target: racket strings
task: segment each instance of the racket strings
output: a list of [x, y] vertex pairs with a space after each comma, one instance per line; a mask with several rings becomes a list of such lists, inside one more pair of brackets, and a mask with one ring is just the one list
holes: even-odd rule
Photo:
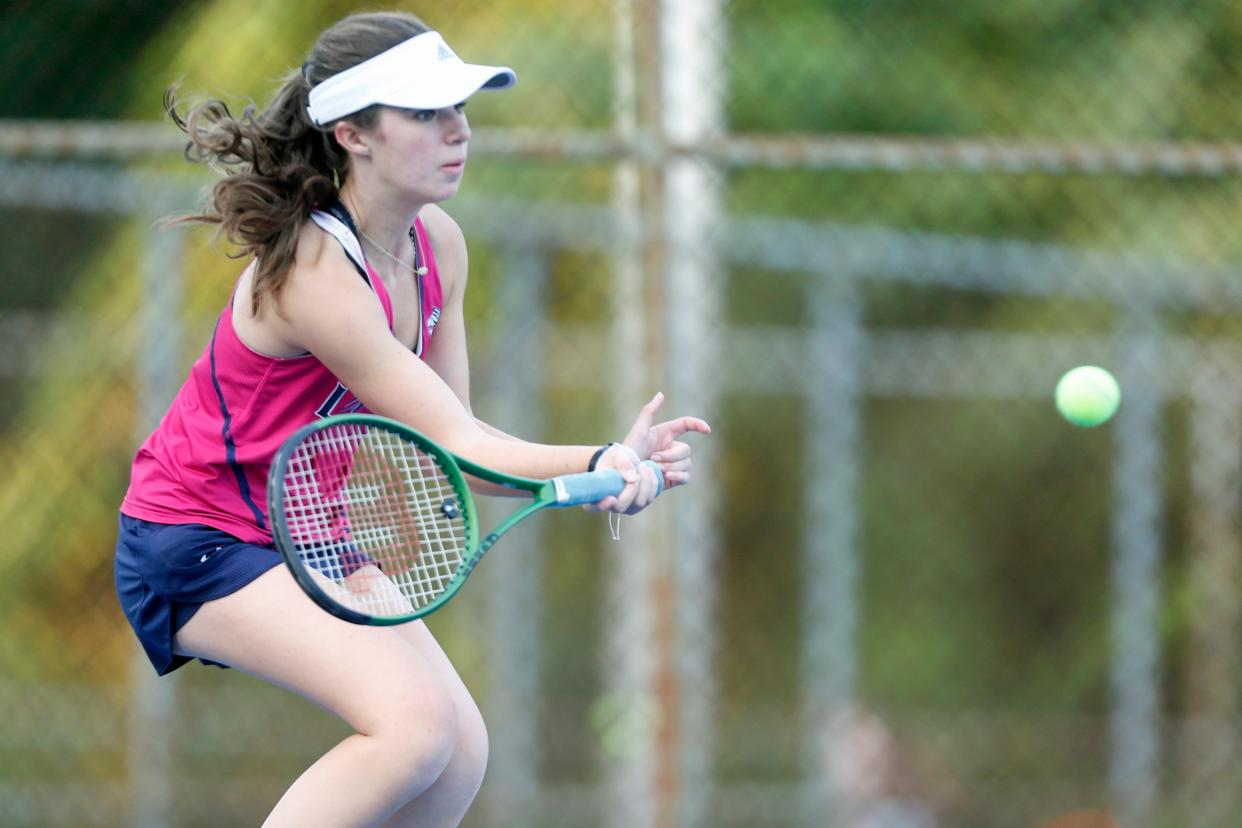
[[399, 488], [404, 480], [417, 480], [419, 485], [409, 487], [408, 492], [415, 505], [414, 512], [429, 518], [421, 522], [420, 543], [417, 550], [419, 566], [397, 573], [398, 581], [406, 587], [406, 594], [413, 597], [416, 606], [425, 606], [445, 591], [460, 567], [465, 541], [462, 522], [449, 520], [444, 511], [445, 503], [456, 504], [456, 492], [441, 471], [434, 459], [420, 452], [413, 445], [391, 437], [384, 447], [392, 452], [390, 469], [400, 475], [401, 480], [392, 482]]
[[303, 565], [337, 585], [327, 590], [331, 598], [350, 608], [377, 618], [405, 616], [437, 600], [457, 577], [467, 545], [467, 521], [456, 489], [435, 458], [397, 435], [359, 425], [344, 424], [320, 430], [299, 445], [290, 458], [282, 482], [286, 523]]

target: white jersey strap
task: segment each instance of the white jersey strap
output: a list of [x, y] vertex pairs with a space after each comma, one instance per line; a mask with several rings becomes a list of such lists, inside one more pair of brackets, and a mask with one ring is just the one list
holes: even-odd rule
[[333, 214], [319, 210], [313, 210], [309, 216], [318, 226], [338, 240], [347, 255], [369, 284], [370, 280], [362, 250], [359, 240], [351, 228]]

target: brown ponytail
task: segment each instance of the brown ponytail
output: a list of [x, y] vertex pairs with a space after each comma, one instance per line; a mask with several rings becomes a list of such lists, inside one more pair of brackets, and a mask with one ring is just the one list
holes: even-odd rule
[[[302, 69], [290, 71], [268, 107], [257, 114], [253, 105], [247, 106], [240, 117], [234, 117], [226, 104], [213, 98], [191, 108], [184, 118], [177, 111], [177, 87], [165, 92], [164, 108], [174, 122], [189, 138], [185, 152], [187, 159], [221, 170], [226, 176], [213, 186], [209, 205], [202, 213], [171, 218], [168, 223], [201, 222], [218, 225], [217, 231], [240, 249], [235, 257], [257, 257], [252, 293], [252, 310], [257, 313], [263, 294], [278, 294], [293, 264], [299, 233], [312, 209], [332, 203], [348, 173], [348, 156], [332, 135], [332, 125], [316, 126], [307, 114], [308, 94], [314, 85], [429, 29], [416, 16], [398, 13], [351, 14], [321, 34]], [[364, 129], [374, 123], [379, 107], [371, 107], [346, 117]]]

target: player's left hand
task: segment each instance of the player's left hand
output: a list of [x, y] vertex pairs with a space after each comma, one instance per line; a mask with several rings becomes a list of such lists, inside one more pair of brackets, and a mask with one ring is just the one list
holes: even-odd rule
[[663, 472], [665, 489], [690, 482], [691, 445], [676, 439], [687, 432], [710, 433], [711, 429], [708, 423], [697, 417], [685, 416], [653, 425], [655, 416], [664, 400], [663, 392], [658, 392], [641, 410], [632, 427], [622, 442], [636, 453], [640, 459], [650, 459], [659, 465]]

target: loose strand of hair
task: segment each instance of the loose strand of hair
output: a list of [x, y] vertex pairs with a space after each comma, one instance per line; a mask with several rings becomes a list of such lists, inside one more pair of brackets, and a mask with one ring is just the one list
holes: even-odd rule
[[186, 158], [195, 163], [203, 163], [224, 176], [212, 189], [208, 208], [199, 213], [172, 217], [165, 224], [200, 222], [216, 225], [215, 239], [222, 237], [239, 250], [230, 257], [252, 256], [257, 260], [252, 292], [252, 310], [257, 314], [264, 293], [278, 294], [294, 261], [297, 237], [311, 210], [332, 200], [338, 192], [334, 177], [323, 173], [344, 166], [344, 158], [332, 158], [330, 137], [309, 125], [309, 120], [298, 111], [304, 77], [288, 77], [270, 105], [261, 113], [251, 103], [236, 117], [224, 102], [213, 98], [192, 106], [184, 117], [177, 110], [177, 86], [165, 92], [165, 109], [174, 123], [187, 135]]

